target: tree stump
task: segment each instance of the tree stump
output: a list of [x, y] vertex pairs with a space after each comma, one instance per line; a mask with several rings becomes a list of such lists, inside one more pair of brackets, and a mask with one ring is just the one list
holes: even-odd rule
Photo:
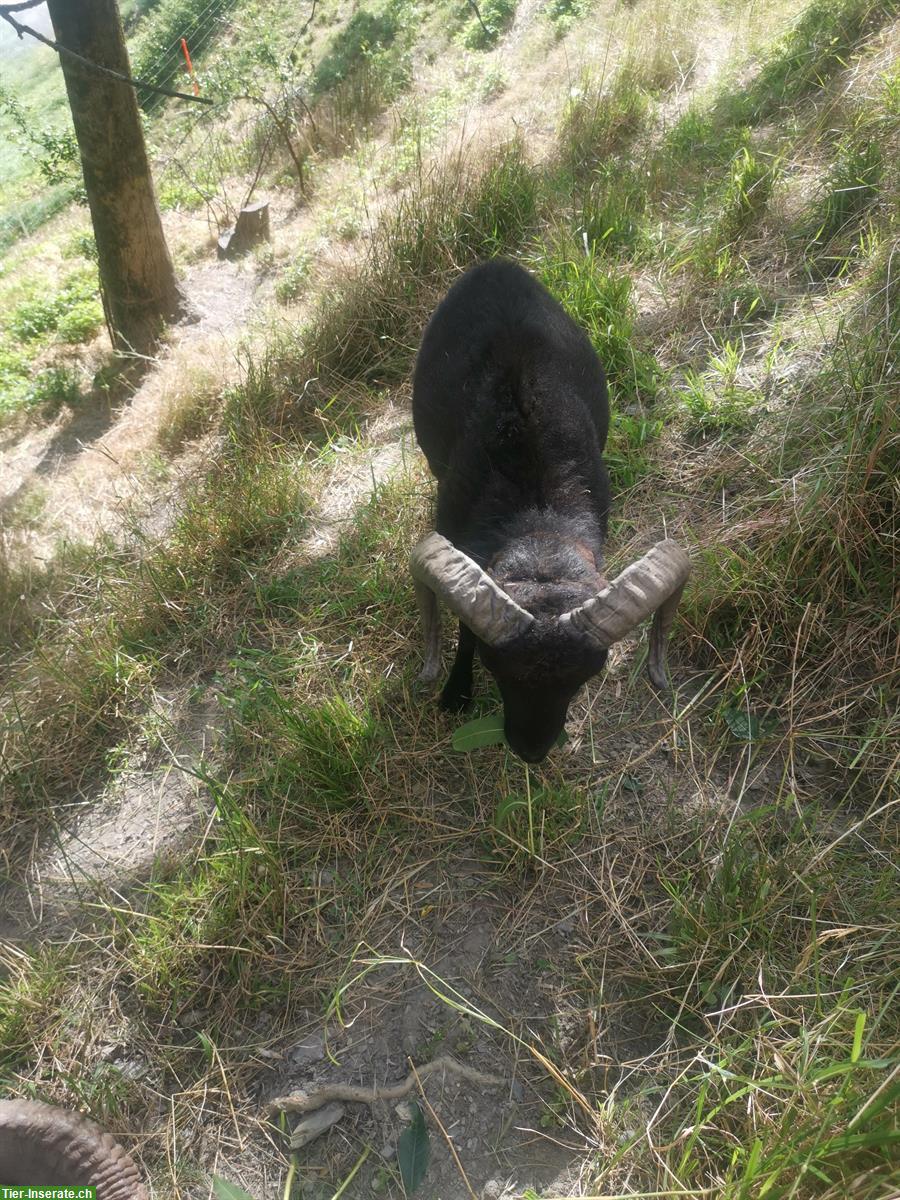
[[263, 201], [243, 207], [239, 214], [235, 225], [219, 236], [217, 253], [220, 259], [229, 259], [241, 254], [263, 241], [269, 241], [270, 234], [269, 201]]

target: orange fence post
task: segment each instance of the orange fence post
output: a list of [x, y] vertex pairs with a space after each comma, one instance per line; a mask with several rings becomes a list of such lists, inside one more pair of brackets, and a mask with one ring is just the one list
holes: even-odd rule
[[181, 45], [186, 65], [187, 72], [190, 76], [193, 86], [194, 95], [199, 95], [199, 88], [194, 71], [185, 37], [181, 37]]

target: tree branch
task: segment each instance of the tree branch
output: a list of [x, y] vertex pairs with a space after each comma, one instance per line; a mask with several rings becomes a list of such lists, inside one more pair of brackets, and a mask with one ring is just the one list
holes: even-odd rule
[[326, 1086], [311, 1094], [299, 1092], [275, 1098], [266, 1105], [266, 1112], [271, 1116], [279, 1112], [311, 1112], [333, 1101], [373, 1104], [379, 1101], [402, 1099], [412, 1091], [416, 1084], [438, 1071], [448, 1071], [463, 1079], [482, 1087], [495, 1087], [504, 1085], [507, 1081], [500, 1077], [483, 1073], [457, 1061], [447, 1055], [442, 1055], [417, 1069], [412, 1070], [405, 1081], [394, 1086], [367, 1088], [353, 1085], [337, 1084]]
[[[287, 149], [293, 161], [298, 174], [298, 180], [301, 191], [305, 195], [305, 186], [303, 165], [295, 151], [291, 140], [289, 131], [271, 104], [261, 96], [250, 94], [242, 94], [234, 97], [235, 100], [246, 100], [259, 104], [264, 107], [284, 140]], [[245, 200], [245, 204], [249, 201]]]
[[35, 30], [20, 23], [12, 16], [12, 12], [31, 7], [44, 0], [23, 0], [14, 5], [0, 5], [0, 17], [8, 22], [16, 31], [20, 39], [25, 33], [46, 45], [58, 53], [78, 62], [93, 72], [126, 84], [136, 89], [143, 89], [158, 95], [186, 100], [211, 106], [215, 102], [211, 99], [160, 87], [124, 74], [91, 61]]
[[299, 32], [298, 39], [304, 35], [311, 24], [314, 18], [318, 1], [319, 0], [312, 0], [312, 4], [309, 16]]
[[486, 25], [483, 19], [478, 6], [475, 0], [467, 0], [469, 6], [474, 12], [484, 33], [489, 37], [491, 36], [491, 30]]

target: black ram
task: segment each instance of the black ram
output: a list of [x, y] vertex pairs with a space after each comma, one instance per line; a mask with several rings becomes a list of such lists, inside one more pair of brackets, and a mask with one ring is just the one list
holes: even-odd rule
[[691, 566], [685, 552], [672, 541], [662, 541], [610, 583], [603, 567], [610, 491], [602, 456], [610, 420], [604, 371], [587, 335], [529, 273], [511, 261], [495, 260], [477, 265], [457, 280], [435, 311], [425, 331], [413, 375], [413, 414], [417, 439], [438, 482], [436, 528], [412, 552], [412, 569], [425, 630], [426, 656], [422, 679], [434, 681], [440, 668], [439, 596], [460, 619], [458, 651], [441, 702], [449, 710], [462, 710], [471, 700], [474, 649], [496, 680], [503, 698], [506, 740], [525, 761], [541, 761], [562, 731], [569, 703], [579, 688], [604, 667], [609, 646], [655, 612], [649, 655], [649, 675], [658, 686], [665, 686], [665, 639]]

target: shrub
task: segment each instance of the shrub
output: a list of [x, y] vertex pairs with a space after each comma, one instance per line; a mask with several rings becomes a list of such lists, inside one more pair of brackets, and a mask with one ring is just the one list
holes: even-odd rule
[[311, 258], [308, 254], [302, 254], [293, 260], [281, 273], [275, 285], [275, 296], [277, 301], [282, 304], [287, 304], [298, 300], [304, 293], [308, 287], [312, 263]]
[[40, 296], [22, 302], [16, 306], [9, 319], [8, 325], [11, 332], [22, 341], [29, 341], [55, 329], [58, 323], [60, 312], [58, 297], [44, 297]]
[[55, 366], [42, 371], [35, 376], [26, 394], [25, 400], [28, 405], [43, 408], [48, 414], [55, 411], [64, 404], [74, 405], [82, 398], [78, 372], [73, 368], [62, 366]]
[[[476, 16], [470, 21], [464, 38], [466, 46], [472, 49], [488, 49], [495, 45], [501, 35], [509, 26], [514, 18], [516, 7], [516, 0], [479, 0], [480, 21]], [[467, 11], [471, 13], [471, 8], [467, 5]]]
[[570, 27], [572, 23], [586, 14], [590, 6], [591, 0], [550, 0], [545, 9], [546, 15], [556, 26], [559, 32], [563, 33]]
[[10, 415], [18, 409], [27, 395], [27, 386], [30, 363], [26, 356], [8, 347], [0, 347], [0, 418]]
[[82, 230], [71, 235], [63, 249], [64, 256], [69, 259], [81, 257], [96, 264], [98, 257], [98, 253], [95, 239], [92, 230]]
[[58, 336], [65, 342], [72, 344], [80, 343], [91, 339], [103, 325], [104, 317], [102, 308], [98, 301], [92, 299], [79, 301], [61, 315], [57, 327]]
[[54, 331], [60, 331], [64, 341], [80, 341], [93, 334], [102, 322], [102, 311], [96, 299], [97, 287], [96, 279], [92, 272], [86, 271], [72, 276], [57, 295], [38, 295], [21, 302], [13, 311], [8, 321], [9, 331], [21, 341], [32, 341]]

